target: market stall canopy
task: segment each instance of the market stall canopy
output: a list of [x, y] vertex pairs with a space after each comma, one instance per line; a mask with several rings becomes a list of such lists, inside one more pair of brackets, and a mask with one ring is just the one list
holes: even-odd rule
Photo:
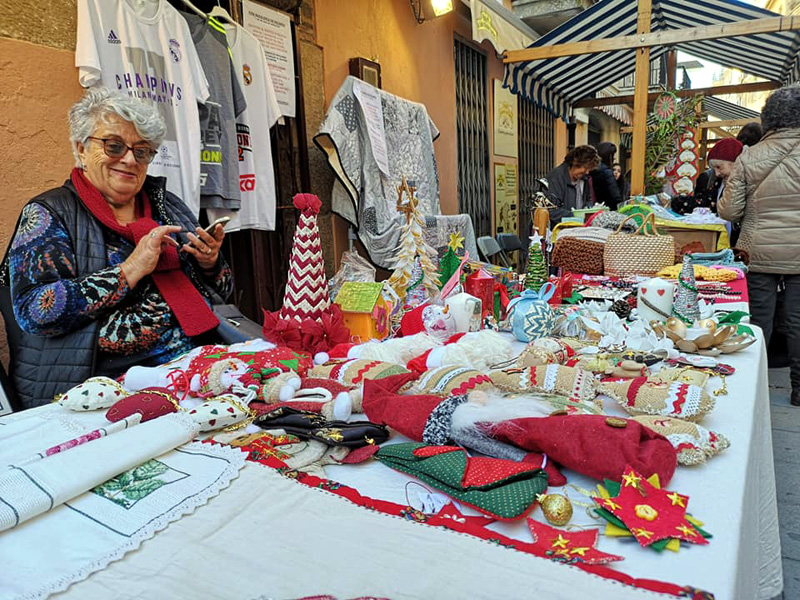
[[723, 121], [748, 119], [752, 121], [756, 121], [760, 120], [760, 113], [751, 109], [711, 96], [706, 96], [702, 102], [703, 111], [707, 114]]
[[[621, 49], [506, 64], [504, 85], [566, 121], [572, 103], [612, 84], [635, 70], [635, 47]], [[694, 40], [690, 37], [675, 41], [674, 46], [688, 54], [770, 80], [788, 83], [797, 80], [800, 75], [800, 31], [777, 31], [714, 39]], [[770, 11], [733, 0], [654, 0], [652, 4], [651, 31], [655, 33], [782, 16]], [[631, 36], [637, 32], [638, 3], [627, 0], [603, 0], [534, 42], [530, 48]], [[652, 46], [649, 59], [656, 59], [670, 49], [665, 46]]]

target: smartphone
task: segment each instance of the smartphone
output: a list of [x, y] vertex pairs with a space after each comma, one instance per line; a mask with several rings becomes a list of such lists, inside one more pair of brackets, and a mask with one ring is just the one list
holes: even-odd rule
[[212, 235], [215, 229], [217, 224], [224, 226], [232, 219], [228, 216], [224, 216], [217, 219], [207, 227], [205, 229], [206, 232]]

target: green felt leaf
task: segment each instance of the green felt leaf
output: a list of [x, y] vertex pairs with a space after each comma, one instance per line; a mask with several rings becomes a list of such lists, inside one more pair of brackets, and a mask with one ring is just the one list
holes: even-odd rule
[[743, 325], [739, 324], [738, 326], [737, 324], [737, 335], [742, 334], [748, 334], [752, 336], [756, 336], [755, 335], [753, 331], [750, 327]]
[[743, 318], [750, 316], [750, 313], [742, 311], [734, 311], [722, 316], [719, 320], [719, 324], [736, 324], [740, 323]]

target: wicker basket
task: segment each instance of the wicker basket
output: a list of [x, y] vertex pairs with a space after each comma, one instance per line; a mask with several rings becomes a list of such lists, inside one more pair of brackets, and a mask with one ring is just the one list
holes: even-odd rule
[[[641, 225], [631, 234], [620, 232], [626, 221], [638, 215], [631, 215], [621, 223], [618, 229], [608, 237], [604, 252], [604, 270], [606, 275], [617, 276], [646, 275], [650, 277], [660, 270], [674, 263], [674, 240], [672, 236], [657, 234], [654, 215], [651, 213], [645, 217]], [[652, 227], [653, 234], [648, 232], [648, 224]]]

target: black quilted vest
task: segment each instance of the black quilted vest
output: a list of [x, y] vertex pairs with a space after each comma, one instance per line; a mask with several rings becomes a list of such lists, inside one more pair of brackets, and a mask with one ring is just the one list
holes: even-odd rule
[[[16, 397], [11, 400], [15, 410], [30, 408], [51, 402], [56, 394], [62, 393], [96, 373], [97, 363], [97, 341], [99, 322], [94, 321], [80, 329], [56, 337], [44, 337], [30, 334], [20, 329], [13, 314], [11, 299], [7, 250], [0, 269], [0, 306], [5, 322], [10, 354], [10, 375], [15, 387]], [[75, 256], [77, 277], [108, 267], [103, 226], [88, 211], [78, 197], [70, 180], [61, 187], [50, 190], [29, 201], [45, 206], [61, 222], [70, 235]], [[151, 201], [154, 218], [166, 224], [181, 225], [184, 231], [177, 235], [181, 243], [189, 242], [184, 232], [194, 232], [197, 222], [188, 208], [181, 200], [165, 191], [165, 178], [148, 176], [143, 187]], [[211, 293], [190, 265], [188, 275], [198, 289], [209, 298]]]

